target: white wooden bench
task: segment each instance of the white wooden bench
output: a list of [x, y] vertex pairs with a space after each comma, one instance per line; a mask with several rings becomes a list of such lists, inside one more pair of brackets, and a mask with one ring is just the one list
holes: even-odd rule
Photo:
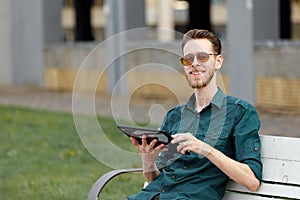
[[[225, 195], [223, 199], [226, 200], [266, 200], [271, 198], [274, 199], [300, 199], [300, 138], [283, 137], [260, 135], [262, 148], [261, 151], [261, 156], [263, 164], [263, 179], [260, 188], [255, 192], [251, 192], [242, 186], [233, 181], [230, 181], [227, 186]], [[142, 172], [142, 168], [136, 168], [134, 169], [128, 169], [114, 170], [107, 173], [100, 177], [94, 184], [89, 193], [88, 200], [97, 200], [103, 188], [109, 180], [118, 175], [131, 172]]]

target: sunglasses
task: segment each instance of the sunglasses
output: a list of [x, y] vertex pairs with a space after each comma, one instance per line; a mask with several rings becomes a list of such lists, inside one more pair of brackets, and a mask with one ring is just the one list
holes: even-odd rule
[[194, 60], [195, 55], [196, 57], [198, 62], [204, 63], [208, 61], [209, 57], [209, 56], [213, 55], [217, 55], [219, 54], [215, 54], [203, 52], [200, 52], [195, 54], [189, 54], [184, 56], [180, 58], [181, 63], [185, 66], [192, 65], [192, 64]]

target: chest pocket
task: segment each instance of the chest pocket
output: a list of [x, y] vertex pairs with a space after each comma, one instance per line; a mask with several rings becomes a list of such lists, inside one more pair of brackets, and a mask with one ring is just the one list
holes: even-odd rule
[[226, 109], [216, 110], [215, 106], [212, 109], [211, 119], [206, 133], [204, 133], [203, 140], [206, 143], [222, 151], [223, 153], [226, 144], [228, 140], [230, 137], [230, 133], [232, 128], [230, 124], [232, 124], [230, 118], [226, 118]]
[[199, 115], [194, 111], [190, 109], [185, 107], [181, 112], [181, 119], [179, 123], [178, 130], [177, 132], [180, 133], [185, 133], [190, 132], [188, 133], [196, 134], [198, 130], [200, 115]]
[[208, 130], [204, 136], [204, 142], [219, 150], [223, 152], [226, 144], [230, 138], [230, 133], [229, 131], [225, 129], [221, 130], [221, 131], [217, 129], [213, 130]]

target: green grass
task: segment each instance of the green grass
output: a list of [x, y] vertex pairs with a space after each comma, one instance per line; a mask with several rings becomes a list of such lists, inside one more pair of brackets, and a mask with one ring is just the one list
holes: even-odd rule
[[[53, 112], [9, 106], [0, 106], [0, 200], [7, 200], [24, 199], [32, 200], [51, 199], [60, 200], [64, 199], [69, 200], [87, 199], [88, 192], [95, 181], [103, 174], [111, 169], [100, 162], [91, 155], [86, 149], [82, 143], [77, 133], [74, 123], [72, 114], [67, 113]], [[136, 192], [140, 189], [143, 183], [143, 179], [141, 174], [134, 175], [123, 175], [115, 179], [108, 184], [101, 195], [101, 199], [123, 199], [127, 196]], [[116, 128], [115, 123], [112, 119], [106, 118], [97, 119], [109, 134], [108, 137], [120, 146], [133, 149], [130, 140], [121, 134]], [[89, 129], [89, 124], [86, 125], [86, 132], [93, 131]], [[138, 163], [133, 163], [133, 167], [137, 167]], [[101, 140], [99, 146], [101, 149]]]

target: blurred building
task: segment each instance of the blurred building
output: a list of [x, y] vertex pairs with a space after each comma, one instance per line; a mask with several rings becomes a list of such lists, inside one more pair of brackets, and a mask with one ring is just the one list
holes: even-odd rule
[[[178, 52], [181, 35], [191, 27], [211, 29], [219, 36], [224, 44], [224, 56], [226, 61], [222, 70], [223, 84], [229, 94], [236, 89], [229, 86], [234, 77], [239, 77], [233, 84], [245, 91], [255, 90], [254, 104], [262, 108], [279, 112], [285, 111], [290, 112], [295, 111], [300, 113], [300, 101], [299, 97], [300, 75], [299, 61], [300, 45], [300, 0], [238, 0], [238, 3], [231, 4], [234, 0], [104, 0], [0, 0], [1, 4], [0, 11], [0, 22], [2, 26], [0, 33], [0, 86], [13, 85], [34, 85], [48, 90], [63, 91], [71, 91], [79, 68], [92, 50], [109, 36], [124, 30], [129, 30], [140, 27], [158, 27], [174, 29], [178, 32], [162, 34], [152, 28], [145, 37], [122, 44], [128, 49], [139, 48], [148, 42], [155, 49], [167, 49], [174, 52]], [[159, 83], [164, 79], [171, 85], [177, 81], [178, 75], [167, 73], [158, 67], [153, 70], [144, 68], [130, 73], [124, 83], [129, 91], [135, 89], [134, 95], [142, 97], [170, 98], [172, 91], [162, 84], [144, 84], [141, 80], [151, 82], [154, 78]], [[111, 96], [110, 86], [114, 86], [124, 71], [99, 73], [104, 71], [105, 66], [99, 64], [99, 60], [105, 60], [105, 50], [100, 51], [90, 60], [88, 69], [84, 71], [84, 82], [80, 84], [83, 90], [87, 90], [94, 84], [91, 80], [97, 80], [96, 92]], [[139, 51], [128, 55], [123, 63], [127, 72], [137, 66], [155, 61], [171, 66], [178, 72], [183, 73], [177, 58], [165, 51]], [[235, 76], [230, 73], [236, 71], [229, 68], [234, 65], [242, 66], [246, 69], [251, 68], [251, 73], [254, 77], [253, 85], [246, 72], [241, 71]], [[189, 95], [190, 90], [180, 85], [176, 91], [178, 96], [185, 98]], [[251, 16], [247, 18], [246, 13], [238, 14], [240, 2], [247, 4], [246, 9], [251, 10]], [[229, 25], [237, 26], [237, 19], [241, 23], [240, 30], [242, 34], [236, 36], [234, 31], [230, 32]], [[234, 49], [228, 45], [230, 38], [241, 39], [236, 44], [238, 48]], [[235, 56], [236, 60], [232, 64], [230, 56]], [[246, 52], [246, 56], [241, 59], [241, 52]], [[245, 87], [237, 82], [246, 82]], [[114, 78], [109, 74], [120, 74]], [[231, 13], [238, 13], [234, 17]], [[121, 69], [117, 66], [114, 70]]]
[[[226, 0], [210, 0], [210, 15], [211, 29], [221, 37], [225, 38], [226, 34], [227, 14]], [[91, 17], [92, 31], [96, 41], [100, 41], [104, 39], [105, 18], [103, 6], [105, 0], [93, 0], [93, 3], [91, 7]], [[173, 18], [174, 22], [174, 29], [181, 32], [185, 32], [189, 26], [189, 0], [173, 0], [172, 3]], [[62, 10], [62, 25], [64, 32], [64, 36], [66, 41], [74, 41], [74, 30], [76, 26], [76, 21], [74, 5], [73, 0], [65, 0], [64, 6]], [[291, 39], [296, 40], [300, 39], [300, 0], [285, 0], [286, 2], [290, 2], [291, 9], [290, 13], [291, 33]], [[144, 12], [142, 9], [140, 13], [145, 15], [145, 25], [149, 27], [156, 27], [158, 23], [158, 0], [145, 0], [145, 5]], [[275, 16], [272, 20], [276, 21]]]

